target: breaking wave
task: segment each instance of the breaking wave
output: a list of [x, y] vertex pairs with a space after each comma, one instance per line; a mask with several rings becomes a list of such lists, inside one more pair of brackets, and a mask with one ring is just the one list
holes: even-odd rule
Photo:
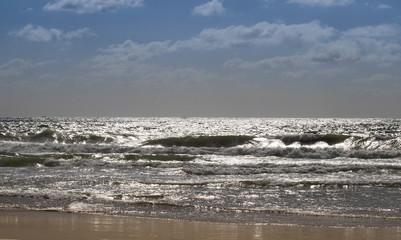
[[138, 214], [176, 218], [202, 215], [212, 219], [224, 212], [230, 215], [221, 218], [228, 221], [238, 216], [258, 215], [264, 220], [268, 211], [282, 216], [286, 214], [304, 214], [330, 216], [353, 216], [375, 218], [396, 219], [393, 225], [399, 224], [401, 213], [398, 206], [401, 170], [401, 120], [393, 119], [255, 119], [200, 118], [25, 118], [0, 118], [0, 169], [2, 180], [0, 187], [0, 208], [26, 208], [51, 210]]
[[190, 136], [184, 137], [176, 137], [152, 140], [145, 142], [145, 145], [161, 145], [167, 147], [177, 146], [194, 147], [232, 147], [245, 144], [250, 142], [254, 137], [250, 136], [200, 136], [196, 137]]
[[377, 158], [382, 159], [397, 158], [401, 157], [401, 151], [399, 148], [399, 139], [395, 139], [390, 142], [385, 141], [368, 143], [359, 141], [349, 143], [348, 146], [330, 147], [290, 146], [279, 147], [265, 146], [255, 146], [255, 144], [225, 148], [223, 147], [195, 147], [175, 146], [167, 147], [137, 146], [133, 147], [114, 144], [72, 144], [46, 143], [6, 142], [0, 143], [0, 153], [83, 153], [92, 154], [99, 153], [103, 154], [120, 153], [132, 153], [145, 155], [158, 154], [183, 154], [196, 156], [197, 155], [213, 155], [236, 156], [244, 156], [248, 155], [260, 157], [266, 157], [270, 156], [275, 157], [321, 159], [330, 159], [342, 157], [350, 158], [373, 159]]
[[51, 129], [46, 129], [38, 133], [30, 134], [22, 134], [18, 133], [14, 134], [8, 134], [0, 133], [0, 140], [7, 141], [35, 142], [51, 142], [56, 143], [77, 144], [82, 143], [80, 144], [90, 143], [88, 144], [106, 143], [110, 143], [114, 142], [114, 139], [110, 137], [104, 137], [96, 135], [91, 134], [87, 134], [79, 135], [81, 134], [73, 135], [65, 135], [61, 133]]
[[351, 136], [346, 135], [328, 134], [324, 135], [314, 134], [304, 134], [300, 135], [288, 135], [276, 137], [278, 138], [286, 145], [290, 145], [297, 142], [301, 144], [302, 145], [311, 145], [315, 144], [319, 142], [324, 142], [328, 144], [329, 145], [333, 145], [337, 144], [342, 143], [347, 139], [351, 137]]
[[[321, 164], [288, 164], [288, 165], [269, 163], [261, 163], [263, 164], [247, 165], [243, 164], [232, 166], [233, 165], [211, 164], [192, 164], [183, 168], [183, 171], [188, 174], [197, 175], [240, 175], [271, 174], [288, 174], [292, 173], [301, 174], [317, 174], [344, 173], [355, 172], [353, 173], [366, 174], [401, 173], [401, 165], [381, 165], [345, 164], [341, 165]], [[320, 183], [318, 184], [322, 185], [325, 183]]]

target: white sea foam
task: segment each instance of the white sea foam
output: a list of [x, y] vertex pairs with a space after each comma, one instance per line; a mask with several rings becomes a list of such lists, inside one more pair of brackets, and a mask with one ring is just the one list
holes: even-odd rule
[[20, 119], [2, 118], [0, 122], [0, 173], [2, 180], [0, 187], [0, 208], [6, 206], [40, 209], [63, 209], [68, 211], [101, 212], [109, 213], [116, 212], [134, 213], [139, 211], [159, 213], [171, 218], [180, 208], [186, 217], [227, 212], [244, 213], [283, 213], [317, 215], [351, 216], [393, 219], [401, 219], [401, 212], [398, 205], [401, 176], [401, 121], [389, 119], [283, 119], [177, 118], [24, 118]]

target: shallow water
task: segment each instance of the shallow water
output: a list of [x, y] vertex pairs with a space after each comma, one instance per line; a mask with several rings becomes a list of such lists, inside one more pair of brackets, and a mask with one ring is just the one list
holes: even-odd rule
[[0, 177], [0, 207], [5, 208], [16, 208], [132, 215], [171, 218], [201, 219], [233, 222], [233, 216], [240, 221], [260, 222], [267, 221], [278, 215], [283, 219], [278, 222], [285, 222], [288, 216], [302, 216], [306, 218], [329, 217], [360, 219], [359, 223], [373, 219], [382, 220], [390, 225], [398, 224], [401, 219], [400, 201], [401, 195], [401, 120], [387, 119], [291, 119], [233, 118], [1, 118], [0, 123]]
[[145, 240], [156, 239], [182, 239], [186, 240], [205, 239], [225, 239], [229, 240], [248, 239], [259, 240], [263, 239], [276, 240], [287, 239], [324, 240], [355, 240], [376, 239], [397, 240], [401, 239], [401, 228], [376, 228], [354, 227], [350, 228], [298, 226], [259, 224], [233, 224], [221, 223], [141, 218], [105, 216], [81, 214], [72, 214], [49, 212], [15, 211], [0, 211], [0, 239], [9, 239], [50, 240], [57, 239], [62, 240], [79, 239], [94, 240], [101, 239], [116, 239], [120, 240], [127, 239]]

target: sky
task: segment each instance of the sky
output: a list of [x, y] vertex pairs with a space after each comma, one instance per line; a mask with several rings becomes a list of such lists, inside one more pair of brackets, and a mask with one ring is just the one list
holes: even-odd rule
[[57, 116], [62, 117], [91, 116], [142, 117], [367, 117], [401, 118], [401, 0], [175, 0], [1, 0], [0, 5], [0, 117], [37, 116]]

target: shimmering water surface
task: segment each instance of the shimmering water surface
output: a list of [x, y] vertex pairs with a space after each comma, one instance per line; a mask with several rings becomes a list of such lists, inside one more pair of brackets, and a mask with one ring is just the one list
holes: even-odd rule
[[393, 119], [276, 119], [254, 118], [0, 118], [0, 207], [4, 209], [31, 209], [130, 215], [224, 221], [237, 221], [266, 222], [285, 216], [311, 218], [330, 217], [349, 219], [380, 219], [396, 225], [401, 222], [401, 120]]

